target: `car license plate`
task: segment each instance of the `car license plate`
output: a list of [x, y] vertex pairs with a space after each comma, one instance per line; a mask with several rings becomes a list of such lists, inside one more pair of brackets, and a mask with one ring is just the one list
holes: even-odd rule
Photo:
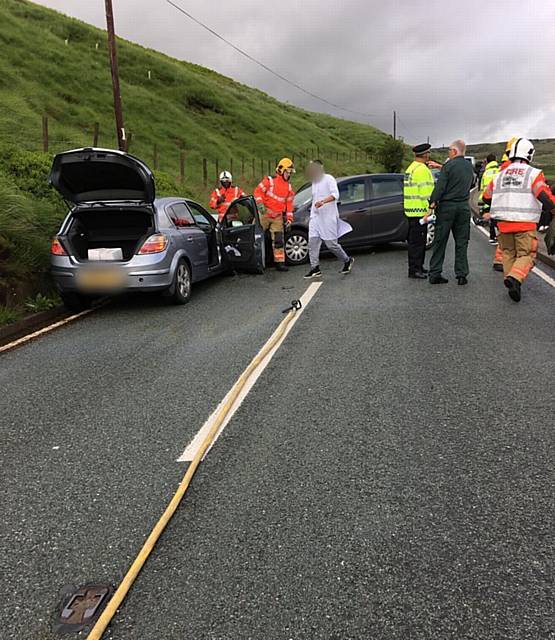
[[124, 276], [121, 271], [113, 269], [100, 269], [96, 270], [84, 270], [80, 272], [77, 277], [77, 285], [83, 290], [101, 290], [101, 291], [118, 289], [122, 287], [124, 283]]

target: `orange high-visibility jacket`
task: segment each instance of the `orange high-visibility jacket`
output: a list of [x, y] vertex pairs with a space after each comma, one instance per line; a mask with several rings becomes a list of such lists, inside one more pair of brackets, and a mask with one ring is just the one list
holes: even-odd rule
[[242, 189], [236, 185], [232, 185], [226, 189], [220, 187], [214, 190], [211, 196], [209, 207], [218, 211], [219, 219], [221, 221], [231, 203], [235, 200], [246, 195]]
[[553, 211], [555, 207], [555, 198], [546, 182], [543, 172], [522, 161], [517, 160], [507, 164], [487, 186], [482, 197], [484, 202], [491, 205], [491, 217], [496, 220], [500, 231], [508, 233], [530, 231], [535, 229], [543, 209]]
[[255, 189], [254, 194], [257, 203], [264, 205], [267, 211], [267, 215], [272, 218], [276, 218], [286, 213], [287, 222], [293, 221], [293, 204], [295, 193], [291, 184], [279, 175], [272, 177], [267, 175]]

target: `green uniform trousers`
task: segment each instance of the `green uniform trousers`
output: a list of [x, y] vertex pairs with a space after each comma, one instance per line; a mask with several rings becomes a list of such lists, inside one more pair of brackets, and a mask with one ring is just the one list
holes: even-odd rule
[[435, 234], [429, 268], [430, 277], [439, 277], [442, 271], [446, 248], [451, 231], [455, 242], [455, 263], [454, 268], [456, 277], [468, 276], [469, 269], [467, 252], [470, 234], [470, 219], [471, 215], [469, 203], [465, 202], [440, 202], [437, 209], [437, 221], [435, 227]]

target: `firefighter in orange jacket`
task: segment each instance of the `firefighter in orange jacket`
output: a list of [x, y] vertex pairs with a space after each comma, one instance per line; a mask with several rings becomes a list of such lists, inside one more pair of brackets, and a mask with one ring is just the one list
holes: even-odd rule
[[[511, 164], [508, 155], [512, 145], [518, 139], [515, 135], [507, 141], [504, 153], [502, 157], [502, 162], [498, 170], [501, 171]], [[496, 247], [493, 263], [493, 269], [496, 271], [503, 272], [503, 253], [499, 244], [499, 242]], [[488, 183], [484, 183], [481, 187], [482, 194], [480, 198], [483, 203], [483, 194], [489, 183], [489, 180]]]
[[276, 270], [281, 271], [287, 271], [285, 264], [284, 233], [284, 224], [289, 225], [293, 219], [293, 202], [295, 193], [290, 182], [291, 178], [295, 171], [293, 161], [288, 158], [284, 158], [277, 164], [275, 176], [266, 176], [255, 189], [254, 194], [259, 209], [261, 222], [264, 231], [271, 231], [273, 253]]
[[232, 184], [232, 174], [228, 171], [224, 171], [219, 175], [220, 187], [213, 191], [209, 204], [210, 208], [218, 212], [219, 220], [221, 221], [228, 209], [230, 204], [235, 200], [246, 195], [240, 187]]
[[534, 266], [538, 243], [536, 233], [537, 225], [543, 210], [553, 213], [555, 209], [555, 198], [546, 183], [544, 173], [531, 165], [535, 151], [530, 139], [519, 138], [512, 144], [508, 154], [509, 164], [502, 169], [484, 191], [483, 199], [486, 204], [490, 204], [490, 212], [484, 217], [493, 219], [497, 221], [499, 232], [498, 241], [503, 253], [504, 283], [512, 300], [519, 303], [521, 296], [521, 285]]

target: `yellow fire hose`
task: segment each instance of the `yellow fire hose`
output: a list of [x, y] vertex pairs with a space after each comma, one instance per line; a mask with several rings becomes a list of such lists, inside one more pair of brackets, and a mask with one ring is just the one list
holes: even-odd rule
[[246, 383], [254, 371], [282, 337], [300, 305], [300, 301], [293, 301], [286, 317], [281, 322], [270, 340], [252, 361], [239, 378], [232, 390], [230, 396], [217, 413], [214, 423], [190, 464], [177, 490], [158, 521], [112, 597], [87, 637], [87, 640], [100, 640], [104, 632], [128, 593], [158, 540], [178, 508], [205, 453], [211, 445], [220, 427]]

